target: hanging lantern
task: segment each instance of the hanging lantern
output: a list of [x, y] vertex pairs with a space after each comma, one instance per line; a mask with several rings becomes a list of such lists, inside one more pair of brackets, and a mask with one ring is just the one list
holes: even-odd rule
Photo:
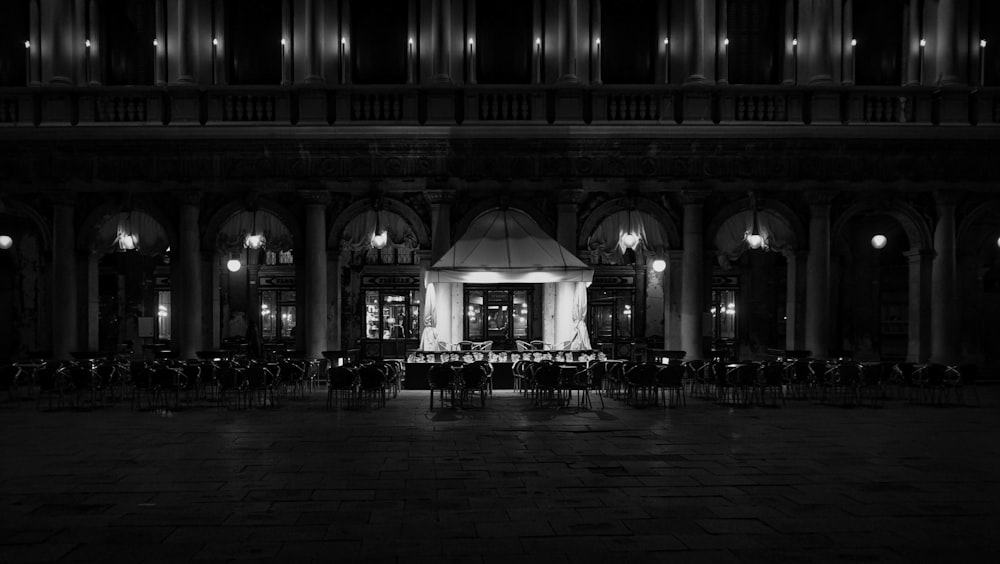
[[641, 241], [640, 235], [634, 231], [631, 214], [631, 208], [627, 212], [627, 224], [625, 232], [621, 234], [620, 243], [622, 247], [635, 251]]
[[139, 235], [134, 231], [132, 221], [132, 213], [130, 209], [126, 217], [124, 225], [119, 224], [116, 240], [120, 251], [130, 251], [139, 249]]
[[380, 219], [381, 213], [379, 209], [376, 209], [376, 224], [371, 239], [371, 244], [372, 248], [379, 250], [383, 249], [386, 245], [388, 241], [388, 235], [386, 230], [382, 228]]
[[758, 220], [756, 201], [754, 194], [750, 191], [750, 203], [752, 215], [752, 227], [750, 232], [746, 234], [745, 239], [748, 245], [752, 249], [759, 249], [765, 247], [766, 242], [760, 231]]
[[7, 250], [11, 248], [13, 244], [13, 238], [8, 235], [4, 234], [0, 236], [0, 250]]
[[256, 216], [257, 212], [254, 208], [252, 219], [252, 226], [250, 231], [245, 238], [243, 247], [258, 250], [265, 246], [266, 242], [266, 238], [262, 233], [258, 233], [256, 229]]
[[878, 249], [882, 249], [886, 246], [887, 242], [887, 237], [881, 234], [875, 234], [871, 239], [871, 244], [873, 248]]

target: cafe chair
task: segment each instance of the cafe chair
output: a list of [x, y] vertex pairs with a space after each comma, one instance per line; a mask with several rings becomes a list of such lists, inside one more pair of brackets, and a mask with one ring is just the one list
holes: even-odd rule
[[656, 373], [658, 365], [644, 362], [631, 362], [624, 373], [626, 387], [625, 392], [626, 403], [636, 407], [656, 401]]
[[775, 361], [764, 363], [760, 368], [757, 385], [758, 402], [762, 405], [778, 406], [778, 399], [784, 406], [786, 391], [786, 371], [784, 363]]
[[664, 407], [686, 406], [686, 402], [684, 386], [684, 380], [687, 369], [683, 364], [677, 363], [673, 364], [660, 365], [655, 374], [655, 381], [656, 389], [662, 398]]
[[949, 367], [946, 385], [950, 387], [955, 395], [958, 405], [965, 405], [964, 398], [964, 390], [968, 389], [973, 392], [975, 399], [975, 406], [981, 406], [977, 388], [978, 370], [978, 366], [973, 364], [965, 364], [955, 367]]
[[349, 409], [357, 398], [358, 382], [358, 375], [356, 369], [346, 366], [333, 366], [328, 369], [327, 374], [327, 398], [326, 405], [327, 409], [332, 409], [335, 405], [339, 407], [345, 403]]
[[53, 399], [56, 399], [56, 408], [60, 408], [64, 407], [65, 395], [72, 389], [66, 372], [61, 363], [56, 362], [52, 363], [46, 363], [35, 371], [36, 384], [38, 392], [36, 406], [39, 410], [43, 396], [48, 398], [48, 410], [53, 410]]
[[534, 397], [536, 405], [542, 405], [543, 401], [550, 405], [563, 406], [563, 401], [562, 393], [563, 389], [563, 383], [560, 378], [561, 374], [560, 367], [549, 362], [536, 363], [533, 374], [534, 384]]
[[479, 398], [480, 407], [485, 407], [486, 401], [486, 396], [489, 390], [489, 373], [488, 364], [481, 362], [475, 362], [464, 365], [458, 372], [458, 378], [460, 381], [457, 385], [460, 395], [462, 406], [466, 400], [478, 394]]
[[444, 406], [445, 393], [447, 392], [453, 407], [457, 388], [456, 373], [450, 364], [441, 363], [432, 365], [428, 372], [428, 386], [430, 390], [430, 410], [433, 411], [434, 407], [434, 394], [436, 390], [439, 394], [440, 406]]
[[515, 340], [516, 350], [519, 351], [529, 351], [533, 348], [529, 342], [521, 340]]
[[362, 400], [367, 408], [373, 401], [377, 407], [383, 407], [386, 403], [388, 372], [387, 366], [380, 362], [372, 362], [360, 366], [358, 370], [358, 397], [359, 405]]
[[0, 392], [6, 392], [8, 402], [13, 402], [17, 396], [17, 389], [22, 369], [15, 364], [7, 364], [0, 367]]

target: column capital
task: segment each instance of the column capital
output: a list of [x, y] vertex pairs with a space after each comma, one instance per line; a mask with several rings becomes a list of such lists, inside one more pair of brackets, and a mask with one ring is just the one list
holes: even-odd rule
[[582, 201], [584, 194], [583, 188], [572, 188], [570, 189], [566, 189], [560, 190], [557, 194], [557, 202], [561, 205], [577, 205]]
[[449, 204], [453, 202], [455, 194], [453, 190], [447, 189], [429, 189], [424, 191], [425, 197], [430, 204], [434, 205], [445, 204]]
[[172, 192], [173, 197], [180, 203], [183, 205], [190, 205], [199, 206], [202, 200], [202, 192], [195, 190], [178, 190]]
[[332, 199], [330, 193], [324, 190], [298, 190], [297, 193], [299, 200], [308, 206], [321, 206], [326, 207], [331, 203]]
[[923, 260], [932, 260], [937, 254], [935, 250], [931, 249], [919, 249], [917, 250], [912, 250], [901, 253], [907, 258], [909, 263], [920, 262]]
[[963, 196], [962, 192], [958, 191], [935, 190], [933, 194], [935, 203], [937, 207], [954, 207], [962, 200]]
[[71, 207], [75, 205], [78, 199], [76, 194], [71, 192], [58, 192], [54, 193], [47, 194], [48, 199], [52, 206]]
[[683, 206], [688, 206], [695, 205], [699, 206], [703, 205], [708, 196], [708, 192], [686, 190], [679, 193], [678, 198], [680, 202]]
[[828, 207], [836, 196], [837, 192], [830, 190], [815, 189], [804, 192], [804, 199], [810, 206], [810, 208], [817, 207]]

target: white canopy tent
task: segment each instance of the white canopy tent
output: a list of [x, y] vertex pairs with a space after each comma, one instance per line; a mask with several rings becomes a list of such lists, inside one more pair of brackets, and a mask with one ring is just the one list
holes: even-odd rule
[[583, 282], [589, 284], [593, 278], [593, 270], [567, 249], [546, 234], [533, 219], [522, 211], [494, 209], [481, 214], [471, 224], [464, 236], [427, 271], [425, 283], [440, 282], [467, 283], [530, 283]]
[[[502, 283], [525, 284], [552, 284], [557, 295], [550, 333], [545, 339], [559, 348], [588, 349], [590, 345], [585, 323], [586, 301], [586, 288], [593, 281], [593, 269], [545, 233], [531, 217], [522, 211], [507, 209], [495, 209], [483, 213], [473, 220], [465, 234], [425, 274], [425, 285], [429, 290], [436, 286], [438, 307], [432, 312], [428, 307], [428, 313], [439, 318], [425, 321], [425, 327], [436, 327], [440, 337], [447, 340], [449, 323], [447, 308], [440, 307], [451, 294], [448, 288], [452, 283], [495, 284]], [[455, 311], [462, 311], [460, 306]]]

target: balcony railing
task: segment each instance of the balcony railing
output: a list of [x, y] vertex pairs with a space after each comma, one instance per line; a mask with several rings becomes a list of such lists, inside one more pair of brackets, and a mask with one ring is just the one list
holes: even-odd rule
[[784, 86], [684, 86], [662, 85], [634, 86], [484, 86], [446, 87], [394, 86], [310, 86], [284, 87], [215, 86], [211, 87], [52, 87], [0, 88], [0, 127], [52, 125], [297, 125], [326, 126], [380, 124], [414, 125], [431, 124], [577, 124], [670, 127], [692, 124], [754, 125], [791, 124], [1000, 125], [1000, 88], [864, 87], [815, 88]]

